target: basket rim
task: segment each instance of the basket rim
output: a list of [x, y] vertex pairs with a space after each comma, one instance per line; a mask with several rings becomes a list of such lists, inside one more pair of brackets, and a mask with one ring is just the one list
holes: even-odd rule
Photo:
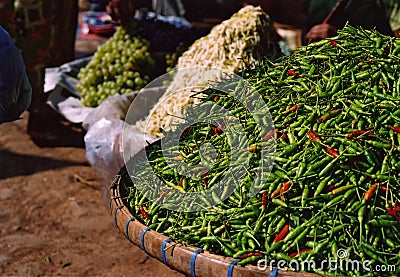
[[[124, 204], [121, 194], [121, 183], [126, 168], [124, 165], [111, 183], [110, 190], [109, 208], [110, 213], [113, 217], [116, 228], [133, 244], [140, 248], [147, 254], [165, 264], [171, 268], [187, 276], [208, 277], [237, 276], [245, 277], [249, 276], [260, 277], [270, 276], [274, 277], [278, 275], [280, 276], [303, 277], [309, 277], [328, 276], [315, 273], [290, 271], [282, 269], [267, 267], [264, 271], [253, 265], [240, 266], [236, 265], [239, 259], [217, 255], [192, 246], [186, 245], [172, 240], [163, 234], [150, 229], [136, 218]], [[205, 268], [200, 268], [195, 261], [208, 261], [209, 265]], [[216, 264], [220, 270], [216, 272], [213, 268]], [[183, 264], [182, 258], [186, 258], [187, 264]], [[160, 247], [151, 247], [152, 243], [156, 244]]]

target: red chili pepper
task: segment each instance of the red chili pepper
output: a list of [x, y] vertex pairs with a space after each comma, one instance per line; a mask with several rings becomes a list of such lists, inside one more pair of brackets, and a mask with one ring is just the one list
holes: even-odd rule
[[275, 131], [274, 135], [276, 140], [279, 138], [279, 129], [276, 128]]
[[308, 137], [314, 141], [320, 141], [320, 139], [319, 135], [314, 132], [310, 130], [307, 135], [308, 135]]
[[262, 257], [262, 253], [256, 252], [252, 252], [244, 254], [239, 257], [241, 259], [245, 259], [253, 256]]
[[357, 131], [353, 131], [348, 134], [348, 137], [351, 138], [360, 136], [366, 134], [364, 135], [370, 136], [374, 135], [373, 131], [363, 130], [355, 130]]
[[334, 47], [337, 47], [338, 44], [337, 43], [335, 40], [331, 40], [330, 42], [329, 40], [329, 44]]
[[256, 145], [252, 145], [250, 146], [249, 146], [247, 150], [252, 153], [255, 152], [255, 151], [260, 149], [260, 147]]
[[201, 178], [204, 178], [208, 175], [209, 171], [208, 169], [204, 169], [200, 171], [200, 174]]
[[329, 186], [326, 188], [327, 193], [328, 192], [330, 192], [334, 190], [335, 188], [336, 190], [336, 185], [334, 184]]
[[178, 186], [181, 187], [183, 187], [183, 179], [180, 179]]
[[272, 131], [268, 133], [262, 138], [263, 141], [267, 141], [274, 136], [274, 132]]
[[339, 156], [339, 152], [334, 149], [330, 147], [327, 147], [326, 150], [330, 156], [335, 157], [333, 158], [337, 158]]
[[183, 138], [185, 138], [190, 131], [191, 130], [191, 126], [186, 126], [188, 127], [185, 127], [180, 137]]
[[149, 217], [148, 213], [147, 212], [143, 206], [140, 206], [140, 212], [143, 218], [146, 219]]
[[365, 192], [364, 196], [364, 200], [367, 201], [367, 202], [371, 200], [378, 185], [376, 182], [375, 184], [374, 184]]
[[400, 133], [400, 126], [392, 126], [391, 129], [392, 130], [395, 132]]
[[295, 71], [290, 69], [290, 70], [287, 71], [287, 74], [290, 76], [296, 76], [297, 74]]
[[283, 135], [282, 133], [282, 137], [281, 135], [280, 139], [285, 140], [289, 137], [288, 136], [285, 132]]
[[299, 107], [298, 104], [296, 104], [294, 105], [282, 113], [285, 114], [296, 111], [298, 108]]
[[399, 212], [400, 212], [400, 206], [396, 206], [395, 208], [389, 207], [387, 210], [389, 215], [394, 216], [392, 217], [396, 217], [395, 218], [400, 224], [400, 216], [396, 213]]
[[211, 127], [213, 132], [215, 135], [220, 134], [223, 132], [221, 125], [217, 126], [213, 126]]
[[214, 101], [217, 102], [219, 101], [219, 96], [217, 95], [218, 96], [214, 96]]
[[207, 187], [208, 185], [208, 184], [207, 180], [204, 180], [203, 183], [204, 187]]
[[275, 191], [271, 193], [270, 198], [272, 199], [275, 198], [278, 194], [279, 196], [279, 192], [280, 188], [276, 189]]
[[328, 113], [323, 115], [320, 118], [319, 116], [318, 122], [323, 122], [327, 121], [327, 119], [340, 113], [340, 110], [336, 109], [334, 110], [333, 110], [329, 112]]
[[387, 190], [388, 192], [388, 187], [384, 185], [381, 185], [380, 188], [381, 190], [386, 192]]
[[293, 258], [298, 255], [302, 253], [308, 252], [312, 250], [311, 248], [306, 248], [304, 249], [303, 249], [297, 252], [292, 252], [294, 253], [289, 254], [289, 257]]
[[279, 191], [275, 191], [271, 193], [270, 198], [272, 199], [276, 197], [279, 193]]
[[289, 224], [285, 225], [275, 238], [274, 241], [274, 242], [278, 242], [282, 240], [286, 237], [289, 232], [289, 225], [287, 225]]
[[280, 188], [280, 192], [281, 198], [283, 194], [289, 189], [291, 184], [290, 181], [285, 181], [287, 182], [283, 183], [282, 187]]
[[173, 159], [176, 161], [184, 161], [184, 157], [182, 156], [178, 156]]
[[230, 222], [226, 222], [226, 224], [225, 224], [227, 228], [231, 228], [231, 223]]
[[267, 204], [267, 191], [265, 191], [262, 193], [261, 206], [266, 206]]

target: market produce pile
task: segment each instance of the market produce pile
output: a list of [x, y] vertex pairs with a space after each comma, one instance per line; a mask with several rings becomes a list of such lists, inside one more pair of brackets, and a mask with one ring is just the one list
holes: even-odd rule
[[[221, 77], [214, 71], [209, 71], [210, 68], [220, 69], [230, 73], [239, 71], [256, 66], [263, 57], [274, 58], [281, 55], [279, 44], [279, 37], [273, 25], [273, 21], [261, 8], [248, 5], [237, 12], [229, 19], [213, 27], [208, 35], [195, 41], [189, 48], [178, 60], [176, 75], [160, 100], [149, 113], [148, 117], [144, 120], [137, 122], [135, 126], [139, 131], [158, 137], [162, 137], [160, 128], [168, 130], [176, 121], [177, 117], [184, 115], [188, 106], [196, 102], [191, 96], [195, 88], [201, 87], [205, 88], [209, 86], [210, 82]], [[187, 68], [197, 69], [190, 72], [182, 70]]]
[[154, 69], [155, 63], [149, 51], [149, 42], [139, 36], [134, 36], [127, 32], [124, 27], [118, 27], [117, 31], [107, 42], [100, 46], [87, 66], [82, 68], [78, 74], [79, 81], [77, 88], [81, 93], [82, 105], [90, 107], [95, 107], [99, 105], [110, 96], [117, 94], [126, 94], [142, 88], [150, 82]]
[[[346, 276], [372, 276], [376, 273], [363, 270], [363, 262], [370, 261], [370, 269], [374, 270], [376, 265], [393, 266], [391, 272], [379, 272], [376, 276], [400, 276], [400, 114], [400, 40], [382, 35], [375, 31], [345, 26], [335, 37], [301, 47], [292, 55], [266, 61], [255, 69], [243, 72], [243, 77], [254, 86], [264, 99], [273, 119], [275, 131], [271, 133], [260, 133], [257, 122], [262, 119], [263, 110], [250, 113], [234, 98], [216, 88], [205, 89], [202, 103], [212, 103], [229, 109], [240, 122], [246, 132], [249, 153], [247, 174], [231, 181], [239, 187], [221, 204], [196, 212], [172, 211], [158, 206], [174, 189], [183, 192], [204, 191], [223, 178], [229, 167], [233, 149], [223, 125], [197, 124], [185, 128], [180, 137], [178, 149], [180, 155], [173, 158], [164, 156], [157, 144], [147, 148], [147, 155], [151, 165], [151, 171], [141, 171], [140, 160], [127, 169], [137, 187], [147, 186], [154, 188], [156, 174], [169, 188], [163, 191], [149, 190], [143, 195], [135, 186], [129, 187], [126, 202], [133, 215], [155, 230], [178, 242], [198, 247], [222, 255], [241, 259], [238, 265], [255, 264], [266, 255], [268, 260], [315, 261], [316, 267], [309, 270], [319, 273]], [[276, 157], [271, 174], [265, 179], [255, 174], [263, 162], [259, 154], [260, 145], [270, 145], [276, 141]], [[347, 270], [338, 264], [336, 272], [328, 267], [320, 268], [320, 260], [359, 260], [360, 270]], [[173, 161], [197, 166], [198, 174], [192, 178], [179, 175], [167, 164]], [[211, 165], [201, 156], [199, 149], [204, 143], [210, 143], [216, 148]], [[255, 197], [248, 194], [254, 181], [261, 186], [261, 190]], [[235, 85], [228, 81], [219, 85], [235, 89]], [[151, 195], [160, 202], [151, 203], [147, 198]], [[224, 192], [212, 198], [224, 198]], [[207, 123], [207, 113], [201, 115]], [[197, 107], [187, 113], [196, 112]]]

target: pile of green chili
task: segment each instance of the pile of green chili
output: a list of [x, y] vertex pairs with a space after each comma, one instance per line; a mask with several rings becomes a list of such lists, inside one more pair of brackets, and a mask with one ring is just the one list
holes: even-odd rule
[[[261, 134], [254, 118], [262, 116], [263, 110], [252, 114], [231, 97], [215, 88], [208, 89], [195, 97], [202, 97], [203, 102], [218, 105], [230, 110], [246, 131], [249, 155], [247, 162], [250, 167], [237, 185], [237, 189], [222, 204], [197, 212], [179, 212], [165, 209], [150, 201], [134, 186], [129, 188], [126, 202], [132, 213], [152, 229], [162, 233], [180, 243], [196, 246], [217, 254], [241, 259], [238, 265], [255, 264], [261, 259], [294, 261], [318, 261], [344, 258], [337, 256], [339, 248], [346, 251], [346, 259], [362, 262], [367, 260], [372, 271], [377, 265], [397, 265], [395, 271], [378, 274], [397, 276], [400, 272], [400, 45], [400, 40], [382, 35], [376, 31], [345, 26], [337, 36], [304, 46], [291, 55], [274, 60], [266, 60], [263, 65], [254, 70], [243, 72], [243, 77], [252, 84], [263, 98], [273, 119], [275, 128], [273, 133]], [[153, 170], [170, 188], [185, 192], [202, 191], [221, 180], [229, 167], [232, 148], [221, 124], [199, 124], [184, 128], [178, 147], [180, 152], [174, 159], [197, 167], [198, 172], [191, 178], [181, 176], [168, 167], [167, 159], [156, 144], [148, 148], [147, 155]], [[271, 174], [265, 179], [257, 180], [262, 189], [255, 197], [247, 193], [257, 177], [255, 168], [262, 162], [256, 145], [276, 140], [276, 157]], [[370, 271], [349, 271], [339, 267], [334, 271], [327, 268], [312, 270], [318, 273], [351, 276], [374, 273]], [[206, 142], [215, 146], [215, 156], [211, 166], [200, 156], [199, 147]], [[136, 185], [158, 181], [147, 177], [154, 174], [134, 169], [131, 177]], [[169, 190], [153, 192], [167, 199]]]

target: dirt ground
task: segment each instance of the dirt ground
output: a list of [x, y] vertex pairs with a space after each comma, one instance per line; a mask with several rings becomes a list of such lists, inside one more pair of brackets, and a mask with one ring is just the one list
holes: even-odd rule
[[[24, 113], [22, 120], [0, 125], [0, 276], [135, 276], [148, 277], [159, 276], [184, 277], [157, 260], [150, 257], [139, 248], [130, 243], [116, 227], [107, 207], [107, 201], [103, 199], [103, 190], [112, 180], [105, 182], [99, 180], [87, 160], [83, 143], [75, 143], [76, 147], [40, 147], [35, 144], [27, 133], [28, 113]], [[77, 58], [89, 55], [96, 51], [97, 47], [107, 41], [107, 38], [96, 37], [90, 39], [77, 37], [75, 49]], [[64, 134], [68, 140], [77, 138], [76, 134], [68, 133]], [[78, 17], [81, 21], [82, 14]], [[84, 140], [82, 135], [79, 139]]]
[[27, 114], [24, 114], [24, 119], [14, 122], [0, 125], [0, 276], [7, 276], [89, 276], [183, 276], [158, 261], [148, 256], [139, 248], [131, 244], [117, 229], [102, 197], [103, 184], [96, 177], [85, 156], [85, 149], [81, 147], [62, 147], [40, 148], [32, 142], [26, 131], [27, 125]]

